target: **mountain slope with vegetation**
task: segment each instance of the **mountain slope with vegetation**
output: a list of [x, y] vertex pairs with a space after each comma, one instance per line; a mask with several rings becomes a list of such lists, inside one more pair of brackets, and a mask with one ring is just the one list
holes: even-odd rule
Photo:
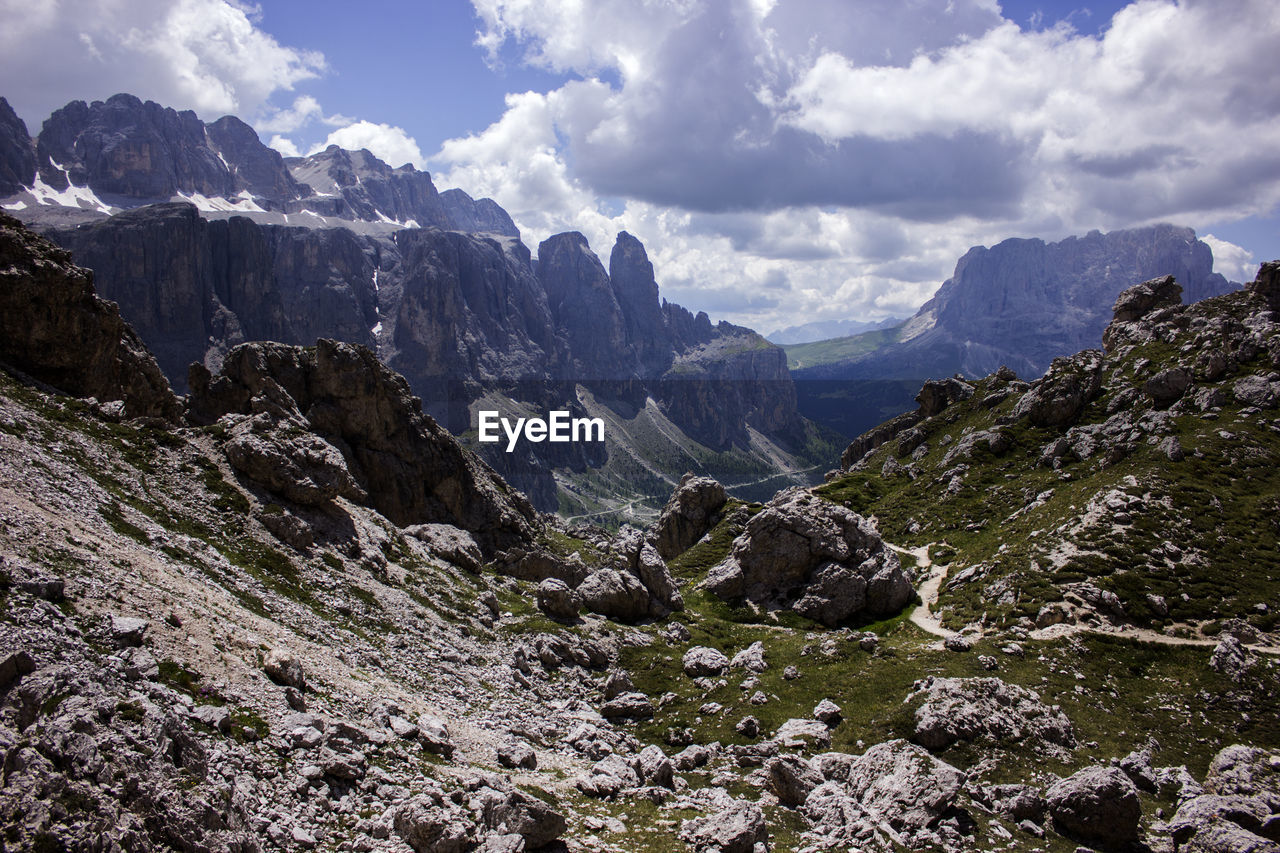
[[[709, 478], [686, 476], [651, 528], [613, 531], [536, 516], [523, 497], [420, 412], [404, 381], [359, 347], [325, 340], [313, 348], [248, 343], [230, 352], [225, 373], [196, 375], [185, 402], [160, 385], [132, 386], [101, 366], [125, 357], [156, 378], [155, 363], [60, 250], [3, 218], [5, 305], [28, 318], [51, 287], [75, 293], [111, 360], [8, 341], [0, 384], [0, 742], [6, 756], [0, 796], [5, 849], [663, 852], [843, 850], [1269, 850], [1280, 815], [1280, 674], [1273, 656], [1275, 396], [1280, 265], [1268, 266], [1251, 290], [1184, 308], [1168, 281], [1128, 291], [1102, 351], [1064, 360], [1033, 386], [1004, 373], [974, 385], [944, 380], [924, 387], [920, 412], [863, 437], [847, 452], [847, 470], [816, 490], [790, 488], [763, 503], [742, 503]], [[1101, 523], [1142, 533], [1152, 517], [1165, 523], [1157, 548], [1094, 541]], [[931, 604], [942, 567], [941, 626], [923, 618], [910, 583]], [[1028, 582], [1043, 542], [1069, 561]], [[1186, 601], [1162, 592], [1166, 576], [1190, 584]], [[1164, 594], [1167, 623], [1138, 609]], [[48, 382], [93, 389], [94, 398], [74, 398]]]

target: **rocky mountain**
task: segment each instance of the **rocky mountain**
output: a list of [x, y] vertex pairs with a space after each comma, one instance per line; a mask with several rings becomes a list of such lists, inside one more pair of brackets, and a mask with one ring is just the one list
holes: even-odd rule
[[[508, 851], [627, 853], [834, 850], [1270, 850], [1280, 815], [1280, 674], [1275, 663], [1277, 410], [1280, 382], [1280, 262], [1246, 290], [1185, 307], [1166, 278], [1124, 292], [1102, 349], [1062, 359], [1034, 385], [1009, 375], [926, 384], [916, 414], [859, 440], [847, 468], [817, 490], [786, 489], [764, 504], [739, 501], [708, 477], [684, 477], [652, 528], [611, 531], [539, 518], [516, 492], [422, 413], [404, 381], [356, 344], [243, 344], [226, 355], [221, 373], [195, 368], [181, 420], [134, 416], [120, 387], [69, 388], [104, 363], [93, 346], [77, 366], [43, 337], [6, 342], [0, 386], [0, 734], [6, 756], [0, 791], [6, 849]], [[11, 220], [1, 221], [6, 315], [36, 321], [54, 303], [92, 340], [134, 340], [65, 256]]]
[[924, 380], [959, 374], [978, 378], [1006, 365], [1025, 378], [1039, 377], [1055, 358], [1095, 345], [1110, 319], [1109, 307], [1118, 294], [1134, 282], [1172, 274], [1182, 283], [1187, 301], [1196, 301], [1237, 288], [1213, 270], [1212, 250], [1189, 229], [1166, 224], [1104, 233], [1096, 231], [1051, 244], [1038, 239], [1010, 239], [991, 247], [973, 247], [957, 263], [954, 273], [905, 325], [889, 334], [878, 332], [868, 346], [827, 344], [827, 357], [811, 358], [793, 374], [802, 384], [803, 410], [810, 417], [818, 416], [822, 399], [840, 391], [843, 381], [871, 384], [843, 386], [849, 409], [866, 408], [866, 417], [843, 428], [861, 430], [910, 407], [910, 397]]
[[[308, 345], [323, 337], [367, 346], [406, 377], [429, 411], [460, 436], [473, 429], [479, 400], [534, 416], [556, 408], [610, 420], [612, 434], [604, 446], [539, 445], [516, 455], [483, 444], [475, 447], [545, 510], [654, 512], [687, 467], [739, 480], [747, 490], [770, 487], [770, 480], [810, 482], [828, 445], [797, 414], [783, 355], [750, 330], [719, 323], [661, 302], [652, 266], [639, 240], [621, 233], [606, 269], [580, 234], [560, 234], [542, 243], [536, 263], [508, 214], [490, 199], [475, 200], [459, 189], [438, 193], [429, 175], [407, 164], [394, 169], [368, 152], [330, 148], [304, 158], [282, 158], [233, 115], [206, 125], [195, 115], [122, 94], [98, 103], [73, 102], [52, 115], [34, 141], [6, 103], [0, 105], [5, 208], [43, 228], [97, 274], [97, 291], [120, 306], [179, 393], [187, 392], [187, 366], [198, 363], [216, 372], [230, 349], [252, 340]], [[585, 397], [576, 390], [583, 382], [596, 384]], [[688, 444], [672, 452], [670, 434]]]
[[364, 233], [388, 233], [404, 227], [436, 227], [519, 236], [513, 222], [491, 199], [474, 200], [459, 189], [439, 195], [429, 175], [408, 164], [394, 169], [365, 150], [350, 152], [333, 146], [312, 156], [287, 159], [261, 142], [254, 129], [232, 115], [206, 125], [193, 111], [177, 111], [124, 93], [99, 102], [74, 101], [50, 115], [34, 140], [6, 102], [0, 99], [0, 198], [6, 198], [5, 207], [31, 221], [53, 225], [89, 221], [143, 205], [174, 201], [194, 203], [207, 217], [247, 216], [261, 223], [353, 228]]

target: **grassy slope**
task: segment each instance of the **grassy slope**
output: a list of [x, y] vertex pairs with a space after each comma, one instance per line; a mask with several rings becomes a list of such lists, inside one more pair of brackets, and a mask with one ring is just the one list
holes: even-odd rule
[[788, 369], [794, 370], [832, 363], [853, 360], [897, 341], [901, 327], [870, 331], [850, 336], [800, 344], [783, 345], [782, 349], [787, 353]]

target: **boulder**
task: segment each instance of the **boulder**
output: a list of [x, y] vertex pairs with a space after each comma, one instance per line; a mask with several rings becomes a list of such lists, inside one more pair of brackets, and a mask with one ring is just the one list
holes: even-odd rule
[[858, 757], [829, 754], [819, 757], [827, 781], [811, 790], [801, 810], [828, 841], [839, 846], [862, 848], [866, 838], [886, 824], [898, 835], [897, 842], [914, 847], [929, 840], [929, 829], [954, 803], [962, 788], [964, 774], [915, 745], [901, 739], [875, 745]]
[[957, 378], [949, 378], [940, 380], [929, 380], [925, 382], [915, 399], [919, 406], [918, 413], [923, 419], [935, 416], [954, 403], [971, 398], [976, 391], [973, 386]]
[[762, 642], [756, 641], [746, 648], [736, 653], [730, 661], [731, 668], [742, 668], [751, 672], [760, 673], [769, 668], [764, 656], [764, 647]]
[[798, 756], [786, 755], [770, 759], [766, 766], [771, 787], [783, 804], [794, 807], [802, 805], [811, 791], [825, 781], [822, 775], [807, 762]]
[[698, 646], [689, 649], [682, 658], [682, 667], [685, 674], [691, 677], [699, 677], [721, 675], [728, 669], [730, 662], [724, 654], [714, 648]]
[[302, 691], [306, 691], [306, 679], [304, 670], [301, 662], [293, 652], [282, 647], [274, 647], [267, 652], [264, 659], [263, 668], [264, 673], [275, 683]]
[[763, 813], [757, 804], [736, 799], [729, 805], [708, 816], [684, 821], [678, 836], [698, 853], [758, 853], [757, 844], [767, 850], [768, 834]]
[[637, 692], [622, 693], [601, 705], [600, 714], [608, 720], [624, 719], [648, 719], [653, 717], [654, 713], [653, 705], [645, 694]]
[[112, 615], [110, 619], [110, 631], [112, 639], [117, 647], [123, 648], [140, 646], [151, 624], [148, 620], [136, 617], [131, 617]]
[[915, 712], [916, 724], [912, 740], [931, 750], [943, 750], [958, 741], [980, 741], [1005, 744], [1019, 743], [1031, 748], [1041, 750], [1075, 746], [1072, 725], [1062, 712], [1043, 704], [1036, 693], [993, 677], [979, 678], [929, 678], [916, 682], [914, 691], [906, 698], [908, 703], [922, 700]]
[[727, 494], [723, 486], [710, 477], [697, 477], [688, 472], [682, 478], [679, 486], [668, 501], [653, 528], [654, 546], [658, 555], [664, 560], [670, 560], [682, 553], [698, 541], [712, 526], [715, 515], [727, 502]]
[[418, 730], [418, 740], [426, 751], [448, 758], [452, 756], [455, 750], [448, 727], [444, 720], [433, 715], [425, 714], [418, 717], [416, 723]]
[[649, 745], [642, 750], [637, 757], [641, 779], [646, 784], [671, 789], [674, 784], [674, 764], [665, 754], [659, 746]]
[[595, 613], [624, 622], [636, 622], [648, 616], [650, 611], [650, 595], [640, 580], [628, 572], [603, 567], [591, 573], [577, 590], [586, 608]]
[[744, 532], [736, 539], [728, 558], [711, 569], [705, 584], [712, 593], [725, 600], [744, 598], [766, 606], [786, 607], [830, 626], [859, 614], [887, 615], [899, 611], [915, 593], [895, 554], [885, 546], [874, 526], [857, 514], [797, 487], [779, 493], [749, 521]]
[[232, 468], [247, 478], [289, 501], [304, 505], [322, 505], [339, 496], [360, 503], [368, 497], [351, 475], [341, 452], [326, 440], [305, 430], [295, 422], [271, 417], [265, 413], [241, 421], [232, 427], [223, 449]]
[[1046, 795], [1047, 809], [1058, 831], [1075, 840], [1109, 849], [1121, 849], [1138, 840], [1141, 806], [1137, 789], [1120, 768], [1094, 766], [1083, 769], [1050, 787]]
[[479, 793], [481, 822], [487, 828], [500, 834], [516, 834], [523, 838], [528, 849], [534, 849], [546, 846], [557, 840], [567, 827], [566, 818], [547, 803], [519, 789], [500, 791], [492, 789], [482, 789]]
[[1166, 408], [1179, 400], [1193, 384], [1192, 372], [1183, 367], [1177, 366], [1164, 369], [1149, 377], [1143, 384], [1143, 391], [1153, 400], [1157, 407]]
[[505, 768], [533, 770], [537, 768], [537, 759], [535, 751], [528, 743], [513, 740], [499, 745], [496, 749], [496, 756], [499, 764]]
[[571, 589], [566, 583], [556, 578], [547, 578], [540, 583], [536, 590], [536, 600], [538, 608], [553, 619], [570, 622], [577, 620], [584, 600], [577, 590]]
[[455, 565], [468, 571], [478, 572], [483, 558], [482, 551], [472, 535], [465, 530], [450, 524], [430, 523], [411, 525], [404, 529], [404, 533], [417, 539], [425, 544], [430, 552]]
[[660, 616], [672, 611], [684, 610], [684, 603], [678, 585], [670, 573], [666, 563], [654, 546], [645, 543], [638, 552], [635, 572], [640, 580], [653, 597], [652, 615]]
[[464, 853], [475, 845], [470, 829], [474, 822], [470, 815], [457, 805], [437, 793], [416, 795], [395, 809], [392, 822], [396, 835], [417, 853]]
[[1113, 306], [1113, 322], [1131, 322], [1142, 318], [1153, 311], [1182, 304], [1182, 288], [1171, 274], [1131, 286], [1119, 294]]
[[1085, 350], [1073, 356], [1055, 358], [1047, 372], [1019, 399], [1012, 412], [1015, 418], [1027, 418], [1034, 426], [1049, 427], [1067, 426], [1078, 420], [1086, 405], [1094, 400], [1101, 393], [1102, 381], [1103, 353], [1097, 350]]
[[841, 707], [829, 699], [823, 699], [814, 708], [814, 718], [826, 725], [830, 727], [834, 727], [839, 724], [842, 719], [842, 711]]

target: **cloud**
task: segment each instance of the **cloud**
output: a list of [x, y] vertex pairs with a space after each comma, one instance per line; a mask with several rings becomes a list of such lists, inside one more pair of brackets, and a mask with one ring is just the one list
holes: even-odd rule
[[309, 153], [313, 154], [323, 150], [330, 145], [337, 145], [342, 148], [352, 150], [366, 149], [382, 160], [395, 167], [408, 163], [420, 168], [425, 168], [425, 160], [417, 143], [404, 129], [386, 124], [361, 120], [340, 128], [330, 133], [324, 142], [313, 147]]
[[[473, 0], [480, 26], [478, 42], [496, 62], [519, 61], [576, 77], [555, 89], [508, 96], [505, 115], [481, 133], [447, 142], [432, 159], [438, 181], [499, 200], [530, 238], [570, 229], [582, 230], [602, 255], [623, 227], [645, 240], [667, 296], [695, 308], [731, 305], [727, 292], [745, 295], [731, 319], [768, 326], [770, 313], [789, 324], [808, 318], [903, 313], [928, 297], [967, 248], [1016, 236], [1060, 237], [1167, 220], [1201, 226], [1274, 210], [1280, 202], [1280, 67], [1258, 61], [1280, 37], [1272, 0], [1135, 0], [1095, 35], [1078, 33], [1068, 22], [1026, 30], [1002, 18], [995, 0], [864, 0], [856, 8], [815, 0], [600, 0], [585, 7], [576, 0]], [[775, 310], [751, 298], [765, 282], [787, 282], [791, 292]], [[1239, 263], [1226, 251], [1219, 264]]]
[[1218, 238], [1211, 234], [1207, 234], [1200, 237], [1212, 250], [1214, 258], [1214, 270], [1233, 282], [1249, 282], [1254, 280], [1259, 266], [1252, 253], [1242, 247]]
[[74, 99], [102, 99], [124, 91], [180, 109], [193, 109], [210, 119], [232, 112], [252, 119], [272, 97], [324, 72], [326, 63], [320, 53], [284, 46], [257, 25], [255, 9], [232, 0], [62, 0], [46, 3], [0, 0], [0, 16], [6, 23], [0, 34], [0, 78], [23, 83], [5, 95], [35, 133], [46, 115]]
[[268, 146], [276, 150], [282, 155], [286, 157], [296, 157], [301, 156], [301, 152], [293, 141], [281, 135], [277, 134], [271, 137]]

